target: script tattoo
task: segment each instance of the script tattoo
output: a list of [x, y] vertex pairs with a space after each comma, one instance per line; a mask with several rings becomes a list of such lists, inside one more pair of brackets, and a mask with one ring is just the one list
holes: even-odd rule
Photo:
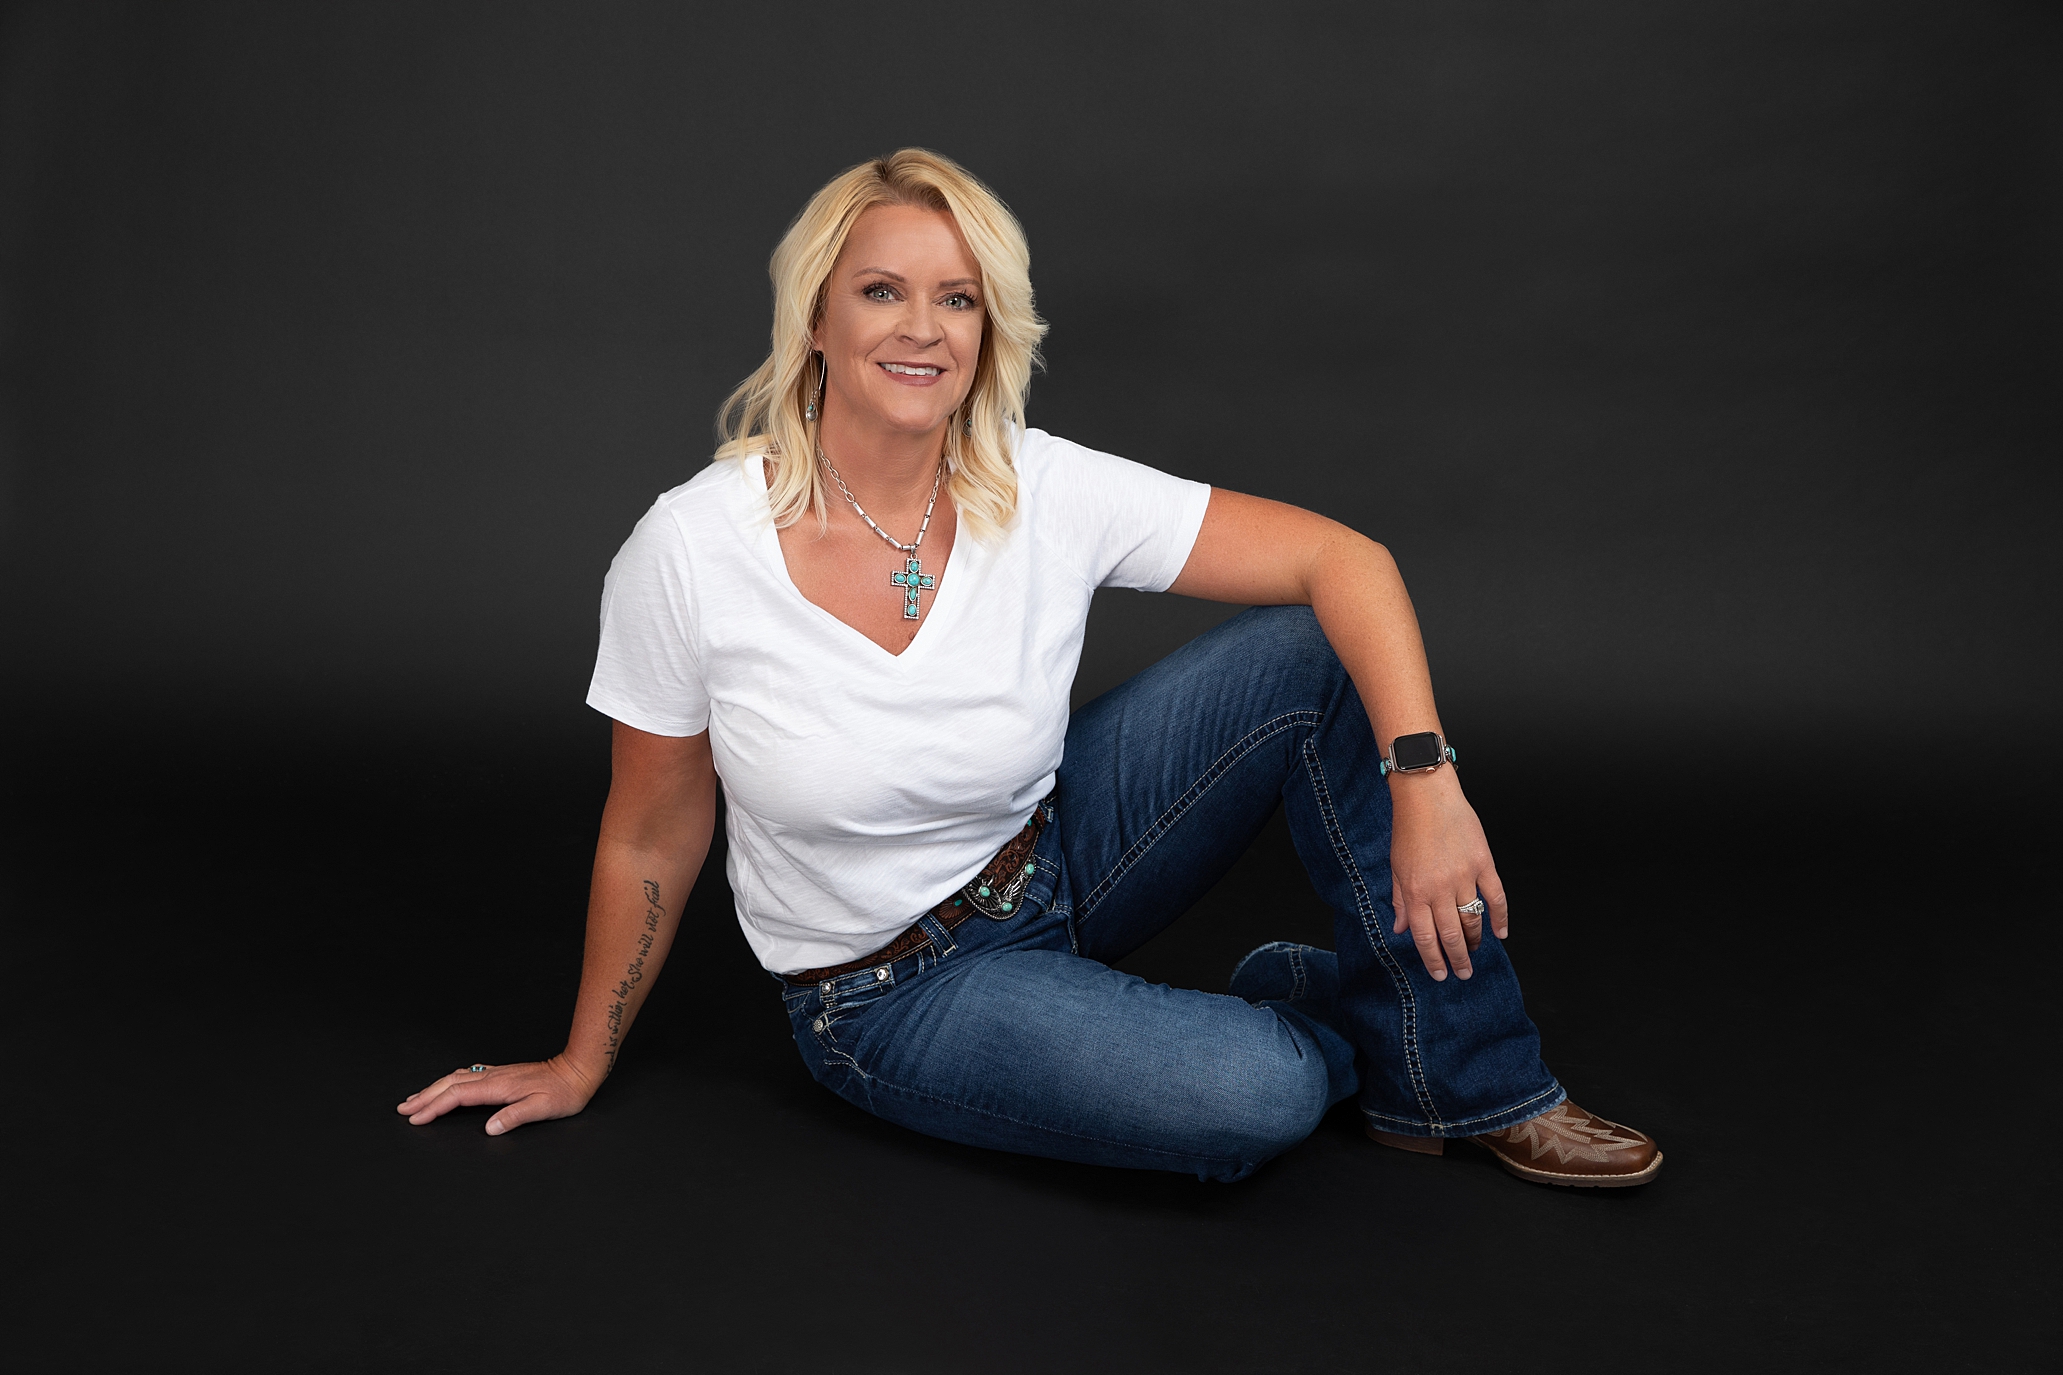
[[647, 907], [644, 917], [645, 930], [637, 936], [638, 953], [632, 960], [614, 992], [616, 997], [607, 1014], [607, 1032], [605, 1040], [605, 1075], [613, 1071], [622, 1038], [627, 1005], [634, 989], [643, 981], [645, 962], [653, 947], [663, 914], [659, 884], [649, 879], [643, 881], [642, 888]]

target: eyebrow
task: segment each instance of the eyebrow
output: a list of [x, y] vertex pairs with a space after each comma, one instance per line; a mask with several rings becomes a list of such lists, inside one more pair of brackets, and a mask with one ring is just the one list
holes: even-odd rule
[[[890, 279], [900, 284], [907, 284], [907, 279], [901, 275], [885, 268], [875, 267], [865, 267], [856, 270], [851, 274], [854, 278], [872, 275]], [[979, 279], [971, 277], [943, 280], [937, 285], [944, 287], [979, 285]]]

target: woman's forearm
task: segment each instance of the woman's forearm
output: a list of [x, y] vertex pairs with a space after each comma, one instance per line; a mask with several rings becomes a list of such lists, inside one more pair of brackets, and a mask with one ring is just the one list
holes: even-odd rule
[[716, 806], [716, 780], [706, 734], [682, 740], [649, 735], [618, 723], [612, 746], [612, 785], [602, 819], [590, 891], [581, 981], [567, 1044], [560, 1059], [594, 1091], [613, 1069], [618, 1053], [672, 945], [687, 898], [700, 873], [712, 839]]
[[685, 900], [697, 877], [710, 841], [710, 823], [704, 818], [697, 845], [685, 853], [670, 854], [642, 851], [604, 837], [597, 849], [588, 910], [581, 982], [563, 1059], [591, 1088], [597, 1088], [614, 1068], [618, 1052], [668, 954], [677, 931]]
[[1308, 595], [1317, 620], [1358, 689], [1380, 747], [1384, 748], [1400, 734], [1441, 730], [1428, 665], [1415, 613], [1393, 559], [1385, 548], [1340, 526], [1316, 552], [1310, 568]]
[[[1341, 526], [1319, 549], [1310, 563], [1309, 594], [1314, 613], [1360, 694], [1379, 749], [1384, 755], [1399, 735], [1431, 731], [1444, 734], [1433, 695], [1429, 668], [1416, 616], [1400, 574], [1387, 549]], [[1429, 772], [1388, 774], [1388, 787], [1400, 826], [1415, 834], [1418, 819], [1438, 827], [1440, 814], [1466, 810], [1457, 770], [1439, 767]], [[1480, 829], [1470, 812], [1467, 827]], [[1502, 917], [1495, 924], [1502, 935]]]

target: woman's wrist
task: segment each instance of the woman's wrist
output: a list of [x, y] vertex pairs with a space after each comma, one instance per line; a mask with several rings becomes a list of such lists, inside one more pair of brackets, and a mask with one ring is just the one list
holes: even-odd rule
[[1444, 765], [1429, 771], [1405, 773], [1392, 771], [1387, 777], [1394, 810], [1411, 810], [1422, 807], [1437, 808], [1457, 798], [1462, 791], [1453, 765]]
[[609, 1067], [602, 1059], [583, 1060], [569, 1047], [546, 1062], [554, 1069], [569, 1079], [584, 1096], [591, 1099], [608, 1075]]

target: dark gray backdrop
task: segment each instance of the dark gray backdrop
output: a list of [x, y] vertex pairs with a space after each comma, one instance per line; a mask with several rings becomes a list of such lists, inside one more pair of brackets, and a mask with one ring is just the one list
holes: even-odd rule
[[[0, 303], [9, 723], [27, 748], [0, 763], [0, 1034], [9, 1056], [6, 1358], [38, 1370], [151, 1367], [169, 1350], [217, 1370], [626, 1370], [1158, 1371], [1547, 1369], [1583, 1360], [1674, 1370], [2056, 1368], [2054, 1118], [2056, 907], [2050, 792], [2054, 720], [2063, 34], [2044, 10], [1972, 3], [1442, 4], [1414, 6], [29, 5], [0, 18]], [[822, 1093], [804, 1072], [712, 863], [614, 1080], [578, 1118], [486, 1139], [479, 1109], [413, 1130], [390, 1106], [452, 1065], [547, 1055], [563, 1044], [605, 763], [603, 722], [581, 705], [603, 568], [651, 496], [699, 468], [716, 402], [765, 348], [765, 256], [801, 200], [844, 164], [913, 141], [965, 159], [1025, 218], [1052, 337], [1032, 420], [1091, 445], [1338, 514], [1397, 549], [1424, 618], [1446, 719], [1515, 902], [1512, 948], [1552, 1066], [1582, 1104], [1654, 1132], [1670, 1162], [1655, 1186], [1590, 1198], [1522, 1185], [1460, 1149], [1439, 1160], [1371, 1147], [1349, 1106], [1237, 1189], [970, 1150], [896, 1130]], [[1198, 907], [1122, 967], [1211, 990], [1255, 941], [1330, 932], [1281, 827], [1269, 828]], [[1130, 593], [1098, 602], [1079, 690], [1101, 688], [1225, 611]], [[1564, 766], [1593, 728], [1636, 745], [1623, 769]], [[1980, 766], [1921, 751], [1945, 736], [1987, 743]]]
[[[2031, 8], [1969, 4], [1358, 4], [1334, 6], [984, 5], [904, 14], [850, 6], [28, 6], [6, 28], [0, 239], [16, 684], [42, 715], [154, 730], [241, 718], [300, 732], [392, 721], [592, 739], [581, 704], [602, 570], [644, 505], [705, 462], [715, 404], [765, 349], [768, 250], [808, 192], [851, 161], [910, 142], [947, 151], [994, 184], [1028, 226], [1051, 366], [1032, 389], [1033, 424], [1188, 475], [1319, 508], [1392, 545], [1418, 600], [1453, 736], [1563, 744], [1600, 722], [1682, 749], [1764, 726], [1870, 743], [1951, 727], [2052, 735], [2060, 271], [2058, 28]], [[1101, 603], [1082, 684], [1100, 688], [1217, 613], [1130, 596]]]

